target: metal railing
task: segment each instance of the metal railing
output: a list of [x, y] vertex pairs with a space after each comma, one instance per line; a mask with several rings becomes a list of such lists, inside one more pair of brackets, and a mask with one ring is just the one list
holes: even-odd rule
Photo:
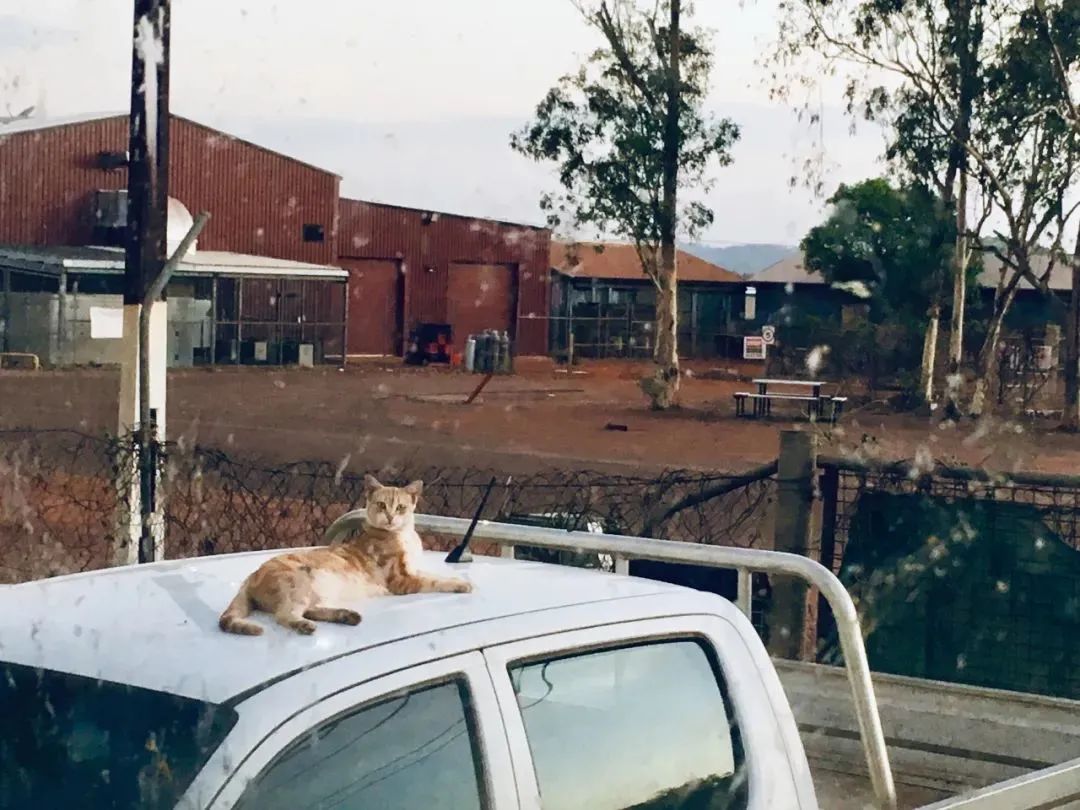
[[[472, 537], [501, 545], [502, 556], [513, 558], [516, 544], [553, 550], [605, 554], [615, 558], [615, 574], [628, 575], [630, 559], [688, 564], [736, 570], [738, 577], [737, 605], [749, 619], [751, 603], [750, 574], [754, 572], [795, 577], [818, 589], [833, 611], [851, 688], [860, 734], [877, 805], [890, 810], [896, 807], [896, 794], [857, 612], [848, 592], [832, 572], [810, 558], [787, 553], [685, 543], [647, 538], [579, 532], [480, 521]], [[441, 535], [463, 536], [471, 523], [466, 519], [416, 514], [416, 528]], [[331, 524], [324, 535], [331, 540], [361, 529], [365, 511], [361, 509], [346, 513]]]
[[1008, 780], [956, 797], [949, 798], [925, 807], [919, 810], [1017, 810], [1025, 807], [1034, 810], [1075, 807], [1080, 803], [1080, 758]]

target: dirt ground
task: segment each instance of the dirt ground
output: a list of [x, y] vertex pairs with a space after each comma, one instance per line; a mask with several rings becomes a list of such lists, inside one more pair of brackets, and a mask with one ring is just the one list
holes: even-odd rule
[[[358, 366], [349, 368], [283, 369], [230, 368], [177, 370], [169, 375], [168, 435], [275, 462], [306, 460], [343, 461], [354, 471], [404, 463], [444, 466], [491, 467], [518, 474], [546, 466], [618, 471], [687, 468], [712, 471], [737, 471], [776, 458], [781, 429], [815, 430], [823, 452], [897, 459], [927, 454], [941, 461], [980, 465], [1000, 470], [1080, 471], [1080, 438], [1053, 432], [1053, 424], [987, 419], [980, 423], [939, 423], [925, 417], [890, 414], [874, 404], [846, 412], [837, 428], [810, 424], [796, 413], [767, 420], [735, 419], [731, 394], [750, 384], [689, 376], [683, 385], [680, 410], [664, 413], [649, 412], [635, 382], [636, 369], [597, 366], [582, 374], [568, 375], [543, 366], [526, 373], [493, 379], [475, 403], [463, 403], [481, 377], [432, 368]], [[119, 374], [113, 369], [30, 372], [0, 371], [0, 428], [72, 428], [96, 434], [114, 429]], [[607, 429], [608, 424], [625, 425], [626, 431]]]

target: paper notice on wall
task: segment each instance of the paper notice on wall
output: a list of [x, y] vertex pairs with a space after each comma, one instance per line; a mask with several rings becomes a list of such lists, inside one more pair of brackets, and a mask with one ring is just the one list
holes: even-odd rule
[[91, 339], [118, 339], [123, 337], [123, 309], [114, 307], [90, 307]]

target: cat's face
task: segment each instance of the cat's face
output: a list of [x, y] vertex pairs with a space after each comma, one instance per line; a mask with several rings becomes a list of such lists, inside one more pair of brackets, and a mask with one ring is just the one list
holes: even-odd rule
[[368, 475], [365, 479], [366, 503], [366, 519], [369, 525], [382, 530], [398, 531], [412, 526], [415, 511], [423, 486], [422, 481], [414, 481], [404, 488], [384, 486], [372, 476]]

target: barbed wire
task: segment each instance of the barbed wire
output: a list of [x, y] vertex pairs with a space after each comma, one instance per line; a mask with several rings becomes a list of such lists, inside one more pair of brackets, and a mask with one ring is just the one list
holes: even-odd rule
[[[121, 514], [130, 514], [129, 496], [137, 485], [136, 445], [130, 437], [91, 436], [74, 430], [0, 430], [0, 582], [13, 582], [105, 567], [111, 562]], [[363, 476], [322, 460], [277, 465], [241, 458], [221, 450], [179, 443], [168, 444], [162, 453], [159, 491], [166, 524], [166, 556], [174, 558], [252, 550], [317, 545], [327, 525], [343, 513], [363, 504]], [[617, 475], [582, 469], [546, 468], [513, 479], [493, 496], [486, 517], [505, 520], [541, 515], [563, 528], [587, 529], [598, 524], [607, 532], [631, 535], [649, 534], [671, 540], [759, 548], [771, 538], [771, 505], [776, 491], [770, 468], [742, 476], [673, 469], [651, 476]], [[372, 473], [393, 476], [386, 483], [424, 480], [423, 512], [471, 518], [491, 477], [507, 478], [496, 469], [423, 466], [410, 461], [397, 466], [373, 465]]]

